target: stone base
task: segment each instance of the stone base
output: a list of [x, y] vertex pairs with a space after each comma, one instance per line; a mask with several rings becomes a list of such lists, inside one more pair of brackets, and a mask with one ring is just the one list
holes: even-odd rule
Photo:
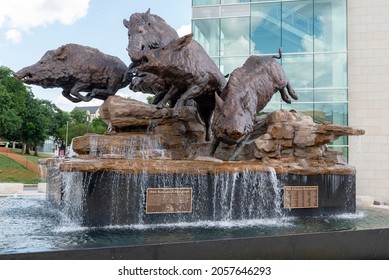
[[[48, 184], [49, 200], [60, 205], [69, 216], [86, 226], [93, 226], [193, 222], [207, 220], [220, 221], [269, 218], [275, 218], [292, 215], [301, 216], [341, 213], [354, 213], [356, 208], [355, 201], [355, 172], [351, 167], [346, 172], [343, 165], [342, 172], [330, 172], [319, 174], [303, 174], [283, 173], [275, 174], [277, 170], [254, 161], [229, 163], [225, 162], [157, 160], [150, 161], [134, 160], [111, 160], [88, 161], [64, 162], [59, 165], [48, 168], [48, 176], [52, 174], [58, 176], [58, 167], [61, 178], [56, 180], [61, 184]], [[192, 208], [190, 213], [170, 213], [146, 214], [145, 207], [149, 202], [146, 198], [147, 188], [190, 188], [192, 192]], [[318, 208], [287, 209], [283, 208], [283, 190], [285, 186], [318, 186]]]

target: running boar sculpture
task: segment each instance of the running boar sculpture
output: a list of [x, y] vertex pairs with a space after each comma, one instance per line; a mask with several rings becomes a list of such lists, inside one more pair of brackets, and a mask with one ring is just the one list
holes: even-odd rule
[[155, 75], [164, 80], [166, 84], [171, 85], [169, 90], [157, 105], [158, 109], [164, 107], [166, 103], [173, 100], [176, 103], [174, 107], [174, 114], [178, 116], [186, 101], [193, 99], [196, 103], [199, 114], [205, 124], [206, 130], [206, 141], [210, 140], [210, 124], [215, 105], [215, 93], [221, 93], [226, 83], [226, 79], [213, 61], [198, 42], [192, 39], [193, 34], [189, 34], [171, 42], [165, 47], [144, 51], [141, 59], [142, 63], [135, 68], [143, 73], [150, 73]]
[[[123, 24], [128, 30], [128, 43], [127, 52], [132, 62], [129, 67], [126, 77], [129, 81], [131, 90], [155, 95], [153, 103], [154, 105], [158, 104], [169, 90], [169, 86], [164, 79], [150, 73], [146, 75], [136, 68], [142, 63], [142, 57], [146, 51], [163, 47], [169, 43], [179, 38], [176, 30], [166, 23], [162, 18], [155, 14], [151, 14], [150, 9], [144, 13], [135, 13], [130, 16], [129, 20], [125, 19], [123, 20]], [[175, 101], [171, 100], [169, 104], [171, 108], [175, 105]]]
[[279, 91], [283, 100], [287, 103], [291, 103], [288, 94], [294, 99], [299, 99], [291, 86], [281, 66], [274, 59], [281, 59], [281, 48], [278, 56], [250, 56], [246, 61], [243, 66], [234, 70], [231, 74], [228, 82], [220, 96], [215, 95], [216, 105], [212, 128], [215, 139], [212, 146], [211, 155], [213, 156], [220, 142], [231, 145], [238, 144], [230, 160], [235, 160], [245, 142], [249, 137], [253, 130], [256, 120], [256, 116], [267, 104], [275, 93]]
[[[76, 44], [66, 44], [54, 50], [47, 51], [41, 59], [37, 63], [22, 69], [14, 74], [15, 77], [27, 84], [31, 84], [38, 85], [44, 88], [54, 88], [58, 87], [63, 89], [62, 95], [73, 102], [89, 101], [95, 98], [103, 100], [107, 99], [110, 95], [115, 95], [118, 90], [128, 85], [129, 81], [123, 79], [127, 69], [126, 64], [116, 57], [105, 54], [94, 48], [89, 47]], [[85, 92], [88, 93], [84, 96], [79, 92]]]

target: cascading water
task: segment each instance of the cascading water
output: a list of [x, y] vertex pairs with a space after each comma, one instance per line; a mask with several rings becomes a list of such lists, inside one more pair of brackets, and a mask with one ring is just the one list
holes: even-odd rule
[[[146, 172], [125, 174], [112, 172], [86, 173], [78, 172], [61, 172], [63, 190], [61, 204], [64, 213], [76, 222], [82, 222], [87, 217], [94, 217], [87, 224], [108, 225], [170, 223], [195, 222], [202, 221], [225, 221], [282, 217], [281, 204], [281, 191], [277, 181], [275, 171], [255, 173], [248, 171], [228, 173], [206, 174], [199, 171], [191, 174], [169, 174], [166, 169], [166, 173], [158, 174], [147, 174]], [[157, 214], [145, 214], [146, 190], [150, 188], [192, 188], [193, 192], [192, 213]]]
[[119, 144], [111, 143], [107, 144], [99, 140], [99, 135], [91, 135], [89, 139], [89, 156], [92, 158], [114, 158], [137, 159], [166, 159], [170, 158], [169, 153], [162, 146], [160, 138], [150, 135], [146, 133], [138, 133], [134, 132], [132, 133], [128, 133], [128, 137]]
[[62, 184], [63, 186], [62, 201], [61, 201], [63, 213], [73, 221], [80, 224], [82, 223], [83, 213], [83, 208], [84, 192], [83, 188], [84, 184], [83, 180], [84, 180], [83, 174], [80, 172], [72, 172], [70, 173], [62, 173]]
[[167, 152], [162, 147], [160, 139], [152, 139], [146, 135], [138, 135], [133, 137], [129, 140], [130, 148], [126, 152], [126, 159], [134, 159], [138, 158], [143, 159], [164, 158], [168, 158]]
[[98, 148], [98, 135], [95, 134], [90, 136], [90, 150], [89, 154], [90, 156], [95, 158], [97, 156]]

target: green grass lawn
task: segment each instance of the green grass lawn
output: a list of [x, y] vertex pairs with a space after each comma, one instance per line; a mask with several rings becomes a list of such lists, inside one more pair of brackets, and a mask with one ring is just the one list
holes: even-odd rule
[[29, 170], [23, 166], [8, 158], [0, 155], [0, 183], [7, 182], [17, 183], [36, 184], [39, 182], [39, 176], [33, 172]]
[[49, 158], [54, 156], [51, 154], [40, 152], [38, 153], [38, 157], [31, 155], [22, 155], [21, 153], [21, 149], [11, 149], [11, 150], [20, 155], [25, 157], [32, 162], [36, 164], [39, 164], [38, 161], [40, 158]]

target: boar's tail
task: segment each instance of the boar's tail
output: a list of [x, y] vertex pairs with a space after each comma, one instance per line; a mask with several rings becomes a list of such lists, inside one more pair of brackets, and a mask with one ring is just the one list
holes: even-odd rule
[[271, 56], [276, 59], [281, 59], [282, 55], [282, 50], [280, 47], [278, 50], [278, 56], [276, 55]]

